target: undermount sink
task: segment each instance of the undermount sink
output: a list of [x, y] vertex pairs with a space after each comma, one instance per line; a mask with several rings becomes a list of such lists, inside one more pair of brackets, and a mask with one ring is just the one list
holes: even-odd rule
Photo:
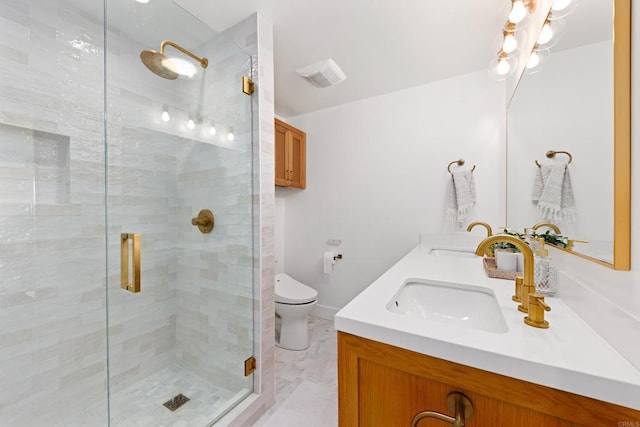
[[493, 291], [489, 288], [478, 286], [418, 279], [408, 279], [387, 305], [387, 311], [414, 318], [496, 333], [507, 333], [508, 328]]
[[456, 249], [448, 249], [434, 248], [429, 251], [429, 255], [442, 256], [460, 257], [467, 258], [472, 258], [476, 257], [475, 251], [468, 251]]

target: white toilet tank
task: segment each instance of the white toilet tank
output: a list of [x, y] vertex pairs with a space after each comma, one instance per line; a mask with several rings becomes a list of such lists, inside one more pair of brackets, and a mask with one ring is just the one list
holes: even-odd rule
[[318, 294], [316, 290], [308, 286], [301, 283], [284, 273], [276, 273], [275, 294], [275, 299], [276, 303], [293, 304], [307, 304], [316, 301]]

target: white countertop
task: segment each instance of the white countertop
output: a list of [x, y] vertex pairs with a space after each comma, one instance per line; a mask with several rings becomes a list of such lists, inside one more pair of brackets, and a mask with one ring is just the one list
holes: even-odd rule
[[[515, 291], [513, 281], [488, 278], [482, 266], [482, 259], [430, 255], [431, 248], [446, 248], [442, 245], [422, 243], [392, 267], [335, 315], [335, 326], [337, 330], [469, 366], [640, 410], [640, 372], [597, 334], [559, 298], [550, 297], [544, 298], [552, 310], [544, 314], [550, 325], [550, 329], [539, 329], [526, 325], [523, 321], [525, 314], [518, 311], [511, 297]], [[426, 279], [489, 287], [494, 291], [509, 329], [507, 333], [494, 333], [409, 317], [389, 311], [385, 307], [408, 278]], [[470, 246], [461, 242], [445, 246], [452, 249]]]

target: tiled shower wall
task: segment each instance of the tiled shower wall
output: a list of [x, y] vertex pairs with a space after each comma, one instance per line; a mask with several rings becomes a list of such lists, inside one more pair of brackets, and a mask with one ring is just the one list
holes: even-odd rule
[[[183, 128], [167, 128], [159, 119], [160, 106], [165, 103], [187, 110], [193, 107], [179, 95], [190, 91], [185, 82], [168, 82], [151, 75], [137, 58], [143, 47], [110, 27], [107, 38], [108, 161], [109, 219], [105, 234], [103, 113], [103, 22], [71, 8], [63, 1], [0, 2], [0, 139], [0, 267], [3, 275], [0, 290], [0, 419], [8, 425], [99, 425], [106, 422], [106, 358], [105, 235], [108, 239], [110, 368], [112, 393], [139, 380], [163, 366], [179, 360], [205, 378], [216, 378], [216, 370], [205, 369], [218, 363], [227, 373], [231, 350], [241, 347], [237, 336], [251, 332], [235, 325], [234, 304], [251, 313], [251, 239], [250, 154], [246, 162], [238, 159], [249, 146], [250, 131], [238, 123], [236, 148], [185, 140]], [[121, 232], [142, 233], [142, 292], [136, 295], [120, 290], [119, 236]], [[216, 232], [209, 241], [194, 232], [189, 221], [206, 202], [208, 193], [217, 217]], [[76, 414], [92, 403], [95, 409], [82, 420]], [[219, 107], [205, 112], [224, 122], [233, 120], [219, 116]], [[214, 184], [227, 175], [231, 180], [221, 185]], [[239, 289], [248, 287], [250, 292], [241, 297]], [[240, 281], [229, 278], [237, 271]]]
[[[90, 402], [105, 402], [95, 411], [106, 420], [105, 268], [104, 185], [103, 125], [102, 24], [86, 18], [60, 2], [0, 0], [0, 7], [0, 168], [0, 352], [0, 421], [7, 426], [58, 425]], [[12, 153], [3, 149], [8, 141], [21, 146], [20, 151]]]
[[[198, 107], [204, 117], [216, 117], [219, 122], [216, 144], [197, 142], [182, 143], [178, 156], [178, 239], [183, 245], [178, 261], [176, 350], [179, 364], [211, 382], [225, 385], [230, 391], [251, 390], [252, 377], [244, 377], [244, 360], [253, 355], [252, 198], [252, 160], [251, 97], [241, 92], [242, 75], [251, 76], [251, 57], [223, 38], [219, 37], [198, 50], [208, 57], [211, 64], [202, 87], [182, 84], [182, 96], [196, 100], [200, 97], [208, 101]], [[210, 209], [215, 217], [215, 226], [211, 234], [201, 234], [190, 223], [190, 218], [196, 216], [200, 209]], [[233, 129], [235, 140], [230, 143], [227, 138], [229, 127]]]

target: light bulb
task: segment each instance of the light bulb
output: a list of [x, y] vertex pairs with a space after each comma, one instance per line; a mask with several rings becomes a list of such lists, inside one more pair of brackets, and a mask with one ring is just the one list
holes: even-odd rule
[[196, 66], [190, 62], [181, 58], [171, 57], [162, 60], [162, 65], [172, 71], [182, 76], [189, 78], [193, 78], [198, 70]]
[[543, 26], [538, 38], [537, 43], [541, 45], [547, 43], [551, 41], [554, 35], [554, 32], [552, 27], [550, 21], [547, 20]]
[[227, 137], [229, 141], [234, 141], [235, 137], [235, 136], [232, 129], [231, 131], [230, 129], [230, 131]]
[[145, 4], [149, 3], [149, 0], [136, 0], [136, 2], [143, 4]]
[[502, 50], [506, 53], [510, 53], [512, 52], [517, 48], [518, 44], [517, 40], [515, 37], [514, 33], [509, 32], [505, 32], [504, 38], [502, 46]]
[[215, 135], [217, 131], [214, 125], [211, 125], [209, 128], [208, 133], [209, 131], [209, 135], [213, 136]]
[[162, 121], [166, 122], [170, 121], [171, 118], [169, 113], [168, 111], [168, 107], [164, 106], [163, 107], [163, 111], [161, 115], [161, 117]]
[[516, 24], [522, 21], [527, 15], [528, 10], [524, 4], [524, 0], [516, 0], [512, 2], [512, 7], [508, 17], [509, 21]]
[[552, 9], [554, 11], [558, 11], [563, 10], [569, 6], [572, 2], [572, 0], [556, 0], [553, 2]]
[[496, 70], [498, 74], [499, 75], [503, 76], [507, 74], [510, 71], [511, 67], [506, 58], [500, 58], [497, 65]]
[[538, 52], [534, 51], [535, 52], [532, 52], [527, 63], [526, 68], [528, 69], [532, 69], [538, 66], [540, 61], [540, 58]]
[[195, 127], [195, 121], [191, 118], [188, 119], [186, 126], [190, 129], [194, 129]]

